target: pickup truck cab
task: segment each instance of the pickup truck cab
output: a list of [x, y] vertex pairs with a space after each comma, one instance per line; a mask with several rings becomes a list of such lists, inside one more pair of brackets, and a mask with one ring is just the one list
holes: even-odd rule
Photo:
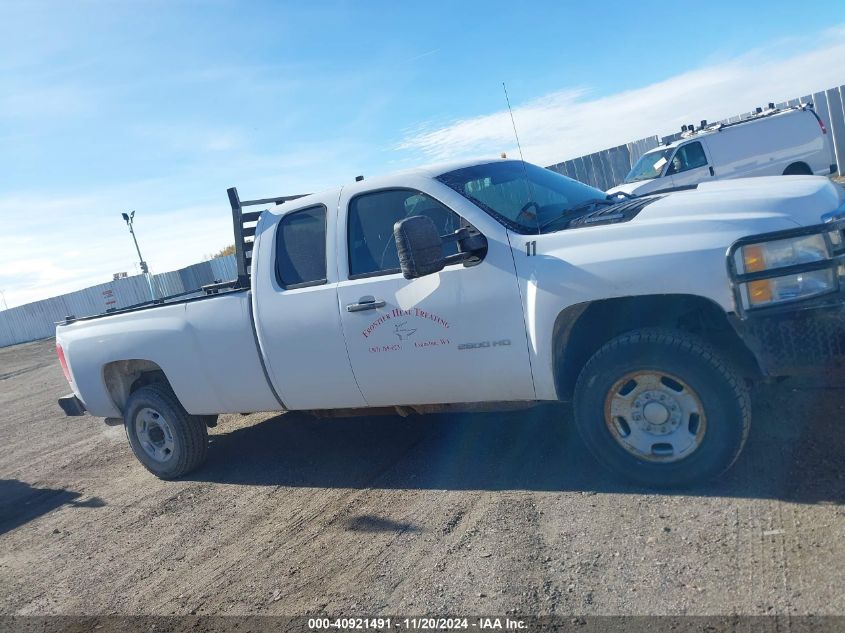
[[[709, 183], [692, 190], [655, 196], [615, 197], [548, 170], [519, 161], [497, 160], [421, 168], [305, 196], [241, 202], [230, 188], [239, 270], [237, 281], [208, 288], [208, 296], [130, 309], [102, 316], [67, 320], [56, 327], [58, 354], [73, 393], [59, 401], [67, 412], [122, 419], [134, 453], [149, 470], [161, 478], [179, 477], [204, 460], [207, 430], [220, 413], [297, 410], [329, 415], [432, 412], [529, 407], [542, 402], [573, 402], [575, 422], [586, 444], [600, 461], [630, 479], [652, 486], [684, 486], [718, 475], [732, 464], [743, 446], [750, 424], [749, 387], [754, 381], [809, 370], [827, 371], [845, 358], [845, 314], [843, 310], [845, 195], [820, 177], [768, 178]], [[277, 202], [262, 213], [243, 213], [244, 206]]]
[[678, 188], [714, 180], [781, 175], [828, 175], [837, 173], [832, 141], [822, 120], [809, 103], [778, 110], [771, 104], [767, 110], [759, 109], [755, 115], [737, 122], [708, 124], [704, 120], [697, 129], [693, 124], [683, 126], [679, 139], [660, 146], [642, 155], [621, 184], [609, 190], [608, 194], [621, 192], [642, 195], [669, 188]]

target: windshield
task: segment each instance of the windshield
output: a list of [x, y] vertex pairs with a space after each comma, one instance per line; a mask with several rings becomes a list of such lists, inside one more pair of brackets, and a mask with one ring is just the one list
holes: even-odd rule
[[624, 181], [627, 183], [651, 179], [659, 177], [669, 158], [673, 151], [673, 148], [658, 151], [648, 152], [639, 159], [628, 174]]
[[[508, 227], [521, 233], [537, 233], [556, 219], [567, 216], [567, 211], [590, 201], [605, 201], [606, 196], [604, 192], [552, 171], [521, 161], [503, 161], [464, 168], [442, 174], [436, 178], [495, 217]], [[554, 222], [558, 229], [563, 227]]]

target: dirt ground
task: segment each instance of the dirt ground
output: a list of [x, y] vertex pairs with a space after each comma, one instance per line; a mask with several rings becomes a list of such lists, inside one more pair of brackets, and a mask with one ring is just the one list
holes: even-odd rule
[[845, 436], [842, 431], [845, 388], [832, 383], [788, 381], [761, 388], [755, 396], [755, 420], [748, 447], [733, 470], [719, 482], [684, 494], [657, 494], [616, 482], [587, 456], [564, 408], [535, 409], [527, 413], [315, 420], [299, 414], [226, 416], [212, 433], [208, 464], [185, 480], [163, 483], [146, 472], [132, 456], [121, 427], [106, 427], [99, 418], [64, 418], [55, 399], [68, 391], [50, 340], [0, 349], [0, 614], [300, 614], [326, 612], [336, 615], [415, 614], [845, 614]]

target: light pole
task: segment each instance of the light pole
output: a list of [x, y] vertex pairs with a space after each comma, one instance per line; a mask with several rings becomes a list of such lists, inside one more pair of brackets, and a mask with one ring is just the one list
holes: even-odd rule
[[4, 310], [8, 310], [8, 306], [6, 301], [4, 291], [2, 290], [0, 290], [0, 297], [2, 297], [2, 301], [4, 309]]
[[156, 298], [148, 267], [141, 254], [137, 239], [135, 235], [133, 226], [135, 211], [133, 210], [129, 213], [122, 213], [122, 217], [126, 223], [128, 227], [134, 243], [140, 262], [140, 267], [142, 272], [145, 276], [149, 287], [151, 298], [154, 302]]

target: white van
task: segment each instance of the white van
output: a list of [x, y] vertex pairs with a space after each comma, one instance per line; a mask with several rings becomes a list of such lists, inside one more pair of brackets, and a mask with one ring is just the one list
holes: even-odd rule
[[772, 103], [767, 110], [758, 109], [758, 113], [749, 119], [734, 123], [721, 123], [709, 125], [704, 120], [701, 127], [683, 126], [680, 139], [647, 152], [636, 163], [621, 184], [609, 190], [608, 194], [620, 192], [640, 195], [659, 190], [690, 186], [704, 181], [745, 177], [781, 175], [830, 175], [837, 171], [829, 134], [811, 104], [803, 104], [785, 109], [775, 109]]

